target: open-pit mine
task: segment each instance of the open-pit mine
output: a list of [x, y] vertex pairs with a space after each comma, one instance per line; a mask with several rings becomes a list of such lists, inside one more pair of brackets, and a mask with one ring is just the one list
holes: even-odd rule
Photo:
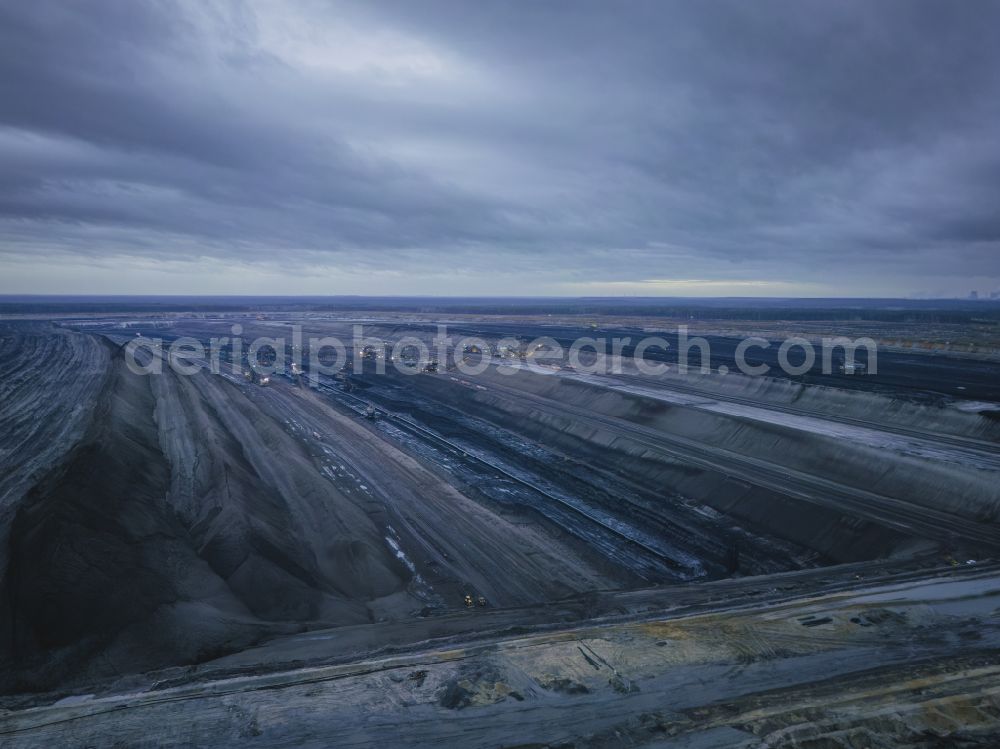
[[[479, 747], [997, 747], [1000, 736], [1000, 359], [989, 342], [956, 351], [962, 328], [989, 339], [981, 320], [946, 329], [869, 314], [864, 327], [813, 313], [806, 324], [773, 311], [765, 321], [651, 317], [644, 312], [430, 309], [418, 303], [346, 308], [273, 303], [193, 306], [162, 300], [148, 304], [4, 309], [0, 334], [0, 746]], [[861, 331], [878, 347], [854, 365], [841, 352], [788, 374], [776, 365], [780, 337], [858, 336]], [[773, 343], [747, 354], [767, 375], [745, 375], [738, 365], [740, 339], [753, 334]], [[682, 367], [680, 321], [710, 345]], [[639, 340], [659, 337], [645, 352], [656, 372], [636, 360]], [[596, 354], [618, 340], [611, 367]], [[574, 342], [595, 340], [570, 356]]]

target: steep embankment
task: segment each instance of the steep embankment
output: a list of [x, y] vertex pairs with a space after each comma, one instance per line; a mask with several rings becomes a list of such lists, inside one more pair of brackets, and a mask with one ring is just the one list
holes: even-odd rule
[[[189, 662], [250, 643], [266, 633], [296, 630], [299, 622], [358, 623], [370, 620], [369, 603], [388, 596], [399, 606], [406, 606], [405, 588], [410, 574], [385, 544], [372, 518], [318, 477], [299, 448], [273, 421], [249, 408], [235, 387], [204, 374], [184, 379], [168, 371], [152, 378], [132, 374], [117, 351], [85, 435], [63, 460], [30, 490], [18, 507], [9, 532], [9, 563], [4, 577], [2, 602], [4, 689], [29, 689], [162, 665]], [[39, 387], [36, 398], [56, 396]]]
[[111, 349], [96, 338], [63, 330], [46, 323], [8, 323], [0, 327], [0, 480], [0, 580], [6, 568], [8, 531], [14, 514], [25, 493], [49, 471], [82, 436], [89, 425], [92, 411], [107, 374]]
[[48, 684], [70, 672], [117, 670], [133, 648], [136, 663], [145, 666], [173, 654], [195, 655], [206, 643], [205, 631], [188, 631], [191, 609], [206, 605], [216, 610], [215, 626], [226, 627], [246, 612], [215, 580], [186, 541], [184, 529], [164, 502], [171, 470], [158, 445], [152, 415], [153, 399], [146, 381], [129, 373], [118, 358], [95, 412], [92, 428], [62, 464], [30, 491], [14, 519], [10, 535], [10, 560], [5, 581], [6, 648], [15, 672], [22, 672], [22, 689]]
[[845, 417], [922, 431], [1000, 443], [1000, 422], [987, 404], [963, 401], [944, 406], [927, 405], [886, 394], [816, 385], [770, 377], [744, 376], [733, 372], [725, 376], [694, 371], [683, 374], [672, 371], [655, 377], [635, 377], [636, 381], [667, 387], [679, 386], [694, 389], [706, 395], [716, 394], [728, 398], [747, 399], [764, 406], [789, 407], [836, 418]]
[[957, 553], [993, 545], [1000, 536], [994, 532], [1000, 501], [996, 456], [984, 455], [967, 460], [945, 444], [937, 460], [929, 450], [918, 456], [892, 446], [865, 444], [831, 434], [723, 413], [712, 413], [700, 407], [671, 404], [660, 399], [557, 376], [544, 376], [522, 371], [515, 376], [481, 375], [472, 389], [437, 378], [424, 378], [420, 386], [443, 398], [465, 400], [483, 417], [645, 484], [664, 486], [667, 502], [670, 490], [702, 502], [749, 525], [814, 549], [828, 557], [845, 561], [885, 556], [934, 544]]
[[360, 493], [345, 495], [319, 474], [309, 455], [281, 426], [224, 379], [205, 374], [182, 378], [168, 371], [150, 381], [157, 398], [156, 411], [160, 441], [173, 468], [169, 492], [170, 504], [181, 519], [200, 554], [257, 616], [266, 619], [366, 621], [371, 617], [365, 603], [399, 592], [410, 575], [384, 542], [384, 514], [376, 503]]

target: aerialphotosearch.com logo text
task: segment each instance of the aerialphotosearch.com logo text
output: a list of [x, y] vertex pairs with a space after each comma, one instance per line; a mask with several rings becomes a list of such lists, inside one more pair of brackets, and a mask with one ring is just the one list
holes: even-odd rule
[[[779, 342], [754, 336], [741, 339], [733, 348], [732, 339], [716, 339], [716, 345], [726, 350], [713, 357], [712, 344], [706, 337], [689, 335], [688, 326], [680, 325], [674, 333], [642, 337], [579, 337], [566, 346], [548, 335], [529, 340], [512, 337], [491, 340], [478, 336], [452, 338], [443, 324], [429, 341], [411, 334], [392, 340], [366, 335], [362, 325], [354, 325], [348, 343], [334, 336], [311, 336], [306, 338], [300, 325], [290, 325], [290, 337], [256, 337], [247, 342], [241, 324], [234, 324], [228, 336], [210, 338], [207, 343], [191, 336], [169, 340], [139, 336], [125, 345], [126, 365], [136, 374], [161, 374], [165, 363], [176, 373], [190, 376], [206, 369], [217, 374], [226, 371], [258, 379], [278, 375], [299, 376], [315, 388], [322, 378], [340, 372], [384, 374], [389, 366], [404, 376], [453, 368], [465, 376], [477, 376], [492, 366], [499, 374], [512, 375], [524, 370], [547, 375], [566, 368], [585, 374], [620, 374], [631, 371], [654, 377], [671, 371], [728, 374], [733, 364], [738, 372], [750, 376], [766, 376], [775, 366], [787, 375], [798, 376], [815, 371], [846, 374], [877, 373], [877, 343], [870, 338], [823, 337], [818, 344], [803, 337], [789, 337]], [[862, 348], [867, 354], [862, 361], [855, 354]], [[713, 361], [724, 362], [713, 368]]]

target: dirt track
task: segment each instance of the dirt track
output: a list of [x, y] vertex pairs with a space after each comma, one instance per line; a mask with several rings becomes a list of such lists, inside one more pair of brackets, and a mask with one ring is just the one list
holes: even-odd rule
[[[0, 720], [0, 735], [10, 747], [50, 746], [64, 741], [122, 743], [132, 746], [395, 746], [460, 745], [476, 747], [511, 746], [511, 735], [523, 746], [659, 746], [716, 747], [810, 746], [855, 747], [877, 732], [881, 747], [926, 747], [993, 741], [1000, 737], [999, 578], [993, 569], [933, 580], [890, 583], [850, 593], [806, 597], [749, 610], [653, 617], [615, 624], [595, 624], [438, 650], [421, 650], [339, 665], [301, 668], [113, 694], [14, 712]], [[154, 740], [144, 738], [150, 724], [161, 726]]]

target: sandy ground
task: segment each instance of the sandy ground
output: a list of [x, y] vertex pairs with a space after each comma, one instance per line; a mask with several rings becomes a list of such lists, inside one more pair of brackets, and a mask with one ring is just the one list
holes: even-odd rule
[[856, 592], [807, 596], [745, 610], [647, 617], [613, 624], [596, 624], [441, 649], [420, 650], [338, 665], [309, 667], [100, 696], [65, 699], [50, 705], [13, 711], [0, 718], [0, 735], [10, 747], [66, 745], [191, 746], [507, 746], [888, 747], [988, 746], [1000, 737], [1000, 618], [1000, 578], [992, 568], [928, 580], [891, 583]]
[[435, 589], [453, 590], [453, 601], [461, 589], [484, 595], [497, 606], [517, 605], [614, 585], [614, 580], [592, 568], [567, 547], [528, 522], [516, 522], [495, 513], [467, 497], [411, 457], [361, 424], [356, 416], [348, 416], [329, 407], [319, 395], [309, 389], [276, 387], [257, 394], [258, 399], [269, 402], [293, 424], [303, 439], [319, 445], [323, 455], [319, 458], [336, 475], [340, 465], [352, 466], [358, 490], [377, 498], [387, 509], [390, 524], [407, 553]]

